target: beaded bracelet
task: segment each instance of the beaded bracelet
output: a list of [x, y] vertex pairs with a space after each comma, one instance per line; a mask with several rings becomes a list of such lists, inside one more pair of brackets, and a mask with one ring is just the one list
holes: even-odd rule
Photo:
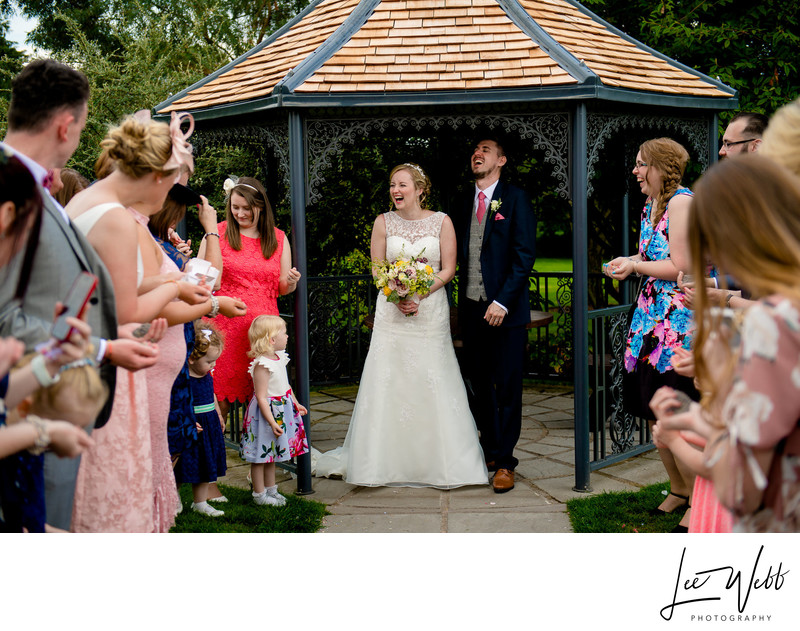
[[203, 238], [205, 238], [209, 236], [215, 236], [220, 239], [220, 235], [218, 233], [212, 232], [208, 232], [206, 233], [205, 233]]
[[209, 312], [207, 317], [212, 318], [216, 317], [219, 312], [219, 302], [216, 296], [212, 295], [210, 298], [212, 304], [212, 308], [211, 312]]
[[37, 432], [37, 437], [33, 447], [29, 448], [28, 451], [33, 455], [40, 455], [49, 447], [51, 440], [45, 422], [37, 416], [31, 415], [25, 417], [26, 421], [33, 425]]

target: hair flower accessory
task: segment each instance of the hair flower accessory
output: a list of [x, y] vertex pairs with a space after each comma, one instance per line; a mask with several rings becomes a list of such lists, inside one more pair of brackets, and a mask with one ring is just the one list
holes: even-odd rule
[[232, 191], [235, 187], [240, 186], [246, 187], [259, 193], [258, 189], [248, 184], [242, 183], [241, 185], [239, 182], [239, 177], [234, 175], [230, 175], [223, 183], [223, 190], [225, 193], [226, 197], [230, 197]]

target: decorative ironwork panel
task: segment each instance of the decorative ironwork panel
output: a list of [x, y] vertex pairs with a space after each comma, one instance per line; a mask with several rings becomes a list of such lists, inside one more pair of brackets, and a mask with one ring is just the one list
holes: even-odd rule
[[487, 116], [462, 115], [405, 117], [347, 120], [307, 120], [306, 125], [306, 134], [308, 145], [308, 186], [307, 191], [308, 203], [314, 203], [321, 198], [320, 186], [324, 183], [324, 171], [332, 166], [332, 158], [339, 153], [345, 144], [353, 144], [359, 139], [375, 134], [384, 134], [391, 129], [398, 131], [411, 127], [417, 131], [427, 127], [435, 131], [447, 125], [454, 130], [465, 127], [473, 129], [487, 125], [490, 129], [501, 128], [507, 133], [517, 134], [522, 138], [530, 141], [535, 148], [545, 152], [545, 161], [552, 165], [558, 193], [565, 198], [569, 198], [569, 115], [565, 113], [543, 113], [539, 114], [508, 116], [495, 115]]
[[709, 166], [708, 146], [709, 138], [708, 120], [702, 119], [678, 118], [652, 115], [589, 113], [587, 124], [587, 197], [593, 193], [592, 178], [594, 174], [594, 169], [606, 141], [611, 135], [625, 129], [673, 129], [686, 137], [697, 154], [704, 170]]
[[276, 158], [281, 172], [281, 179], [286, 191], [290, 190], [289, 144], [288, 133], [288, 123], [282, 122], [273, 125], [263, 126], [238, 126], [221, 129], [199, 130], [194, 134], [192, 141], [198, 151], [210, 146], [249, 146], [258, 150], [259, 166], [262, 172], [266, 171], [265, 148], [269, 149]]
[[624, 357], [628, 332], [628, 324], [627, 311], [610, 317], [609, 338], [611, 349], [610, 384], [609, 388], [612, 400], [611, 407], [612, 411], [609, 421], [609, 432], [612, 443], [612, 454], [623, 453], [633, 448], [635, 442], [635, 435], [640, 426], [636, 417], [624, 411], [623, 406], [623, 391]]

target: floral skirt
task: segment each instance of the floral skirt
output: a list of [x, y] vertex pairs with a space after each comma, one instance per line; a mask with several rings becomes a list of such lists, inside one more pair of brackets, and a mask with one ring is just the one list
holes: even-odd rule
[[240, 451], [242, 459], [251, 463], [264, 463], [283, 462], [308, 452], [308, 444], [302, 418], [295, 409], [292, 397], [288, 392], [285, 396], [270, 397], [270, 409], [274, 419], [283, 432], [280, 436], [276, 436], [269, 423], [262, 414], [255, 395], [251, 398], [244, 417]]

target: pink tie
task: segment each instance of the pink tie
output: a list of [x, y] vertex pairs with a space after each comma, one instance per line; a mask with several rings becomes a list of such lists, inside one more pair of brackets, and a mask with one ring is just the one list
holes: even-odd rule
[[478, 222], [481, 223], [486, 212], [486, 207], [485, 203], [486, 195], [481, 190], [478, 195], [478, 199], [477, 216]]

